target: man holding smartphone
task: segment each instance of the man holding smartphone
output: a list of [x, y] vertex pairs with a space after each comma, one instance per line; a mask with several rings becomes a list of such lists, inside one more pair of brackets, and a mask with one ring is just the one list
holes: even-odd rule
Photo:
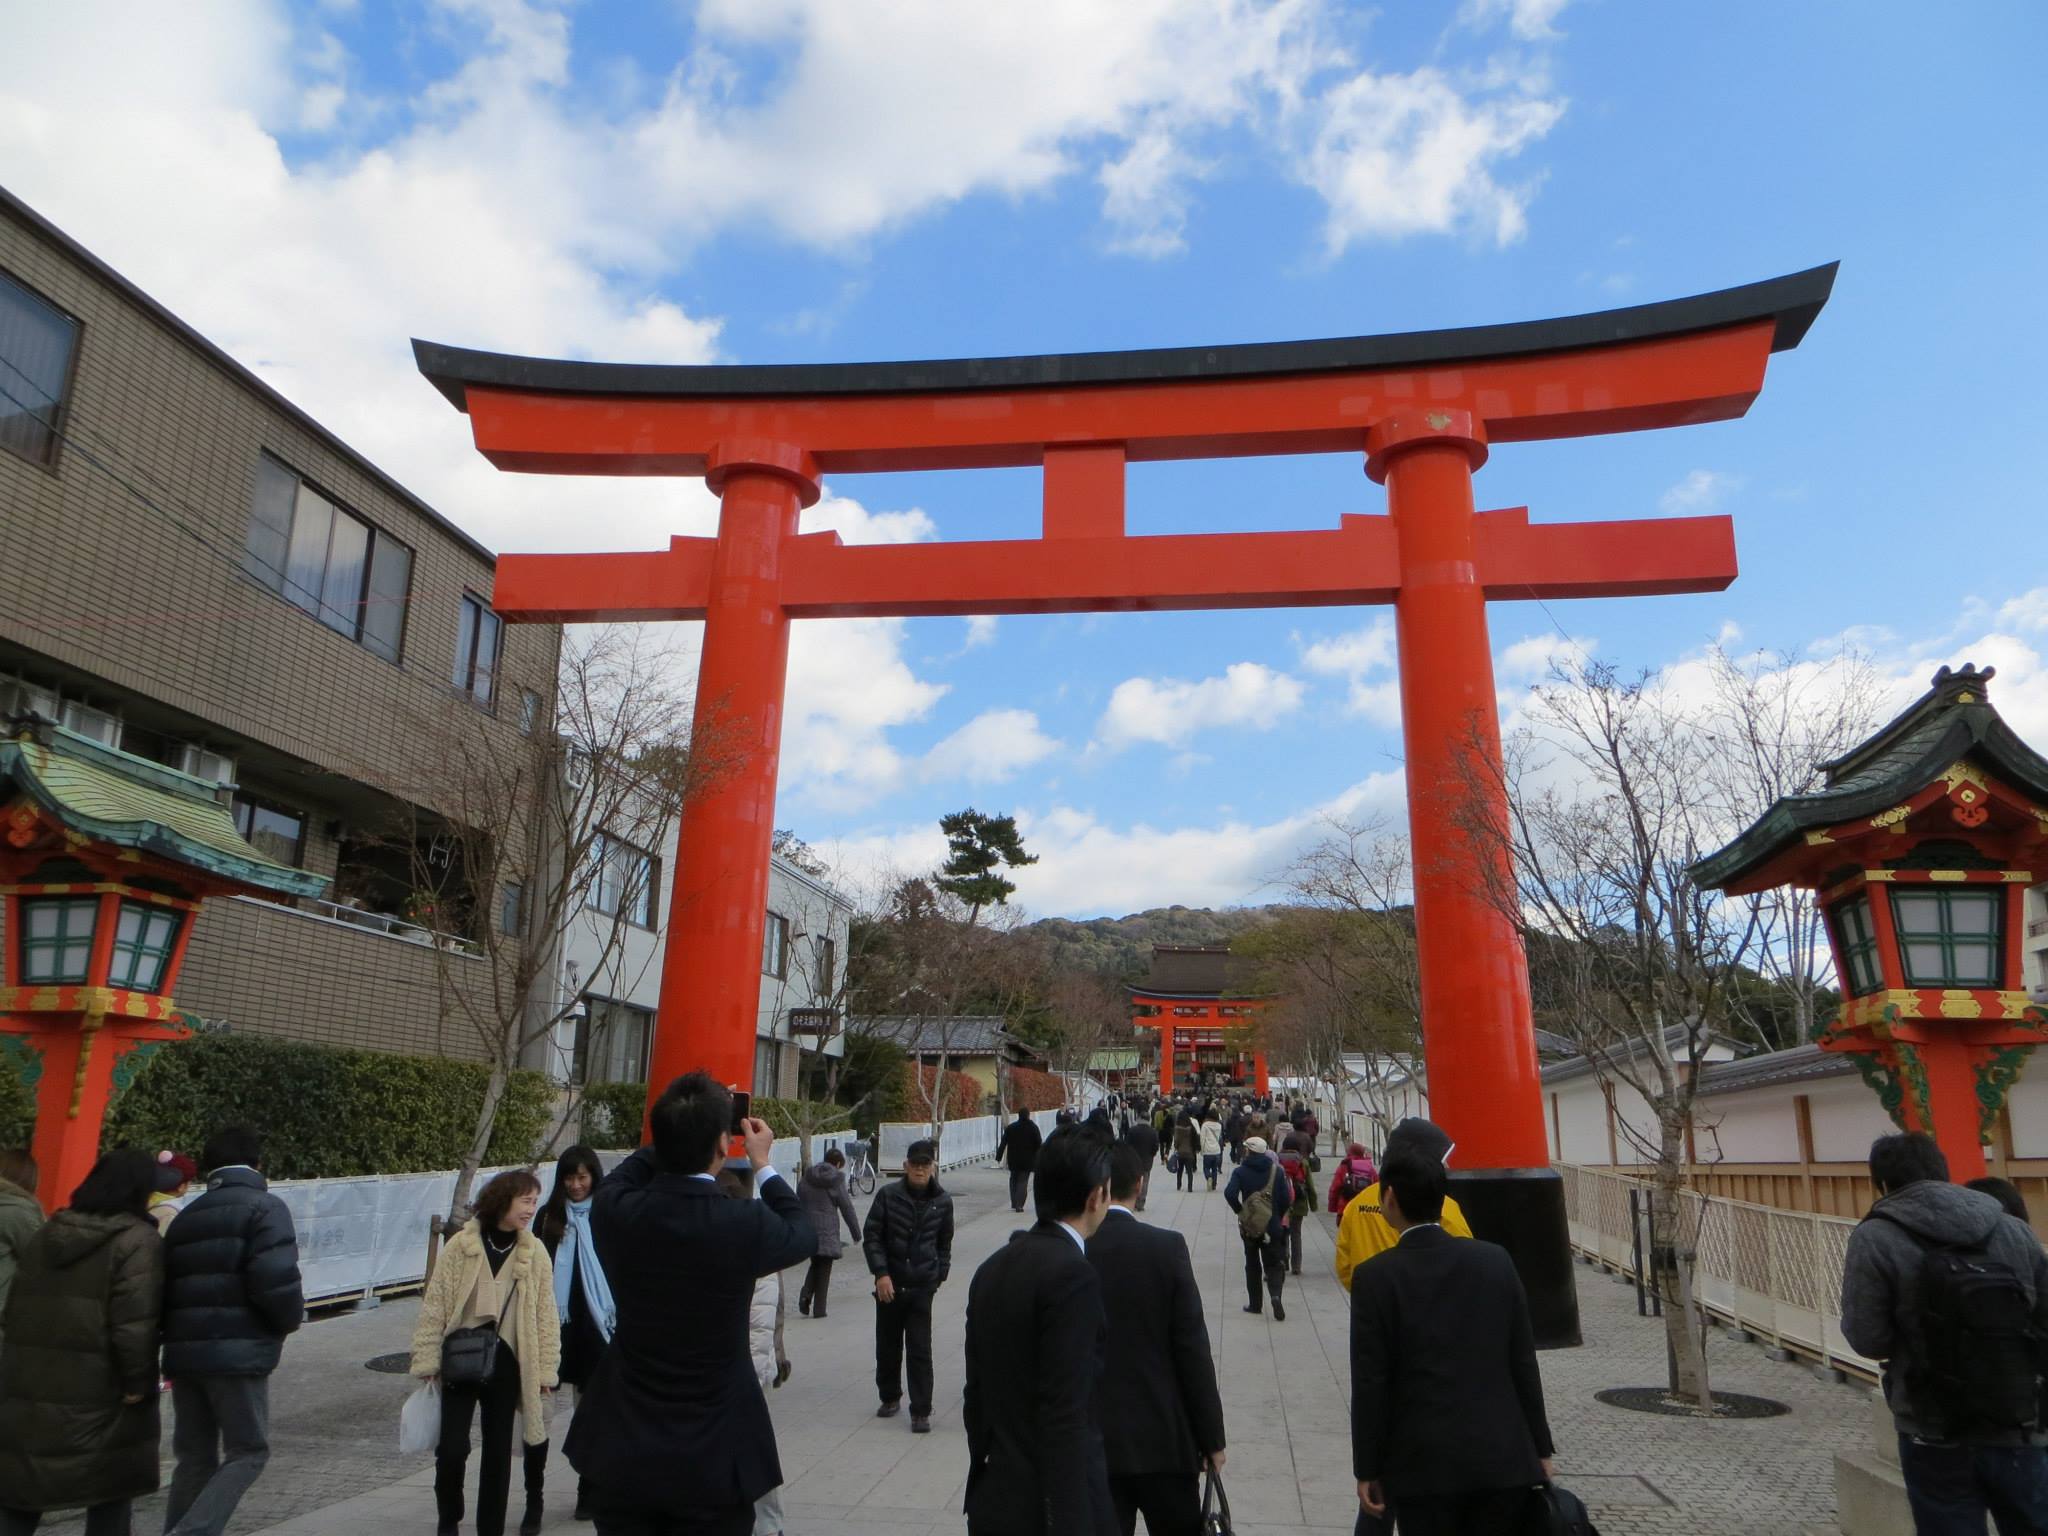
[[[671, 1082], [648, 1113], [653, 1146], [642, 1147], [604, 1179], [592, 1197], [591, 1223], [615, 1303], [616, 1331], [580, 1400], [565, 1447], [570, 1462], [591, 1483], [598, 1536], [645, 1536], [686, 1528], [695, 1536], [746, 1536], [754, 1527], [754, 1500], [783, 1482], [773, 1428], [748, 1349], [749, 1314], [757, 1281], [813, 1256], [817, 1238], [796, 1194], [769, 1163], [774, 1134], [764, 1122], [735, 1112], [734, 1093], [698, 1071]], [[714, 1180], [734, 1128], [743, 1136], [759, 1199], [727, 1200]]]
[[911, 1426], [914, 1433], [928, 1433], [934, 1393], [930, 1316], [934, 1295], [949, 1275], [954, 1227], [953, 1198], [939, 1187], [935, 1166], [936, 1148], [931, 1140], [918, 1140], [907, 1149], [903, 1177], [878, 1190], [863, 1228], [863, 1253], [875, 1281], [878, 1417], [892, 1417], [902, 1409], [904, 1352], [908, 1346]]

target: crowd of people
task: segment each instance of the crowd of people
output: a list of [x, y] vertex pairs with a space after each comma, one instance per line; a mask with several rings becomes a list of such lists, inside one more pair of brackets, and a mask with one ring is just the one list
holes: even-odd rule
[[[416, 1315], [410, 1370], [438, 1412], [434, 1493], [439, 1532], [502, 1536], [518, 1437], [526, 1536], [541, 1527], [553, 1396], [577, 1393], [564, 1453], [577, 1476], [576, 1514], [604, 1536], [774, 1536], [783, 1530], [782, 1468], [766, 1395], [789, 1379], [783, 1274], [802, 1269], [798, 1313], [824, 1318], [844, 1230], [868, 1268], [875, 1318], [877, 1414], [928, 1433], [936, 1397], [932, 1304], [950, 1276], [956, 1216], [930, 1141], [918, 1141], [861, 1217], [835, 1148], [792, 1183], [772, 1166], [770, 1127], [735, 1115], [731, 1092], [700, 1072], [673, 1081], [649, 1109], [650, 1143], [608, 1172], [588, 1147], [562, 1153], [550, 1188], [527, 1169], [490, 1179], [432, 1269]], [[1321, 1173], [1315, 1115], [1302, 1104], [1184, 1096], [1137, 1103], [1112, 1099], [1044, 1134], [1023, 1114], [1002, 1137], [1013, 1211], [1030, 1201], [1037, 1219], [979, 1265], [967, 1286], [961, 1398], [968, 1448], [965, 1511], [972, 1536], [1165, 1536], [1198, 1536], [1227, 1459], [1225, 1417], [1202, 1297], [1184, 1238], [1138, 1218], [1162, 1161], [1180, 1188], [1219, 1188], [1240, 1229], [1249, 1312], [1282, 1321]], [[162, 1394], [176, 1412], [166, 1533], [219, 1533], [267, 1461], [268, 1382], [305, 1310], [290, 1213], [266, 1187], [256, 1135], [225, 1127], [194, 1162], [125, 1148], [105, 1154], [63, 1208], [43, 1221], [32, 1158], [0, 1152], [0, 1536], [26, 1536], [49, 1511], [84, 1506], [86, 1536], [128, 1536], [134, 1499], [157, 1489]], [[1335, 1161], [1322, 1204], [1337, 1217], [1335, 1268], [1350, 1310], [1351, 1436], [1360, 1535], [1460, 1536], [1549, 1529], [1553, 1446], [1525, 1294], [1508, 1252], [1474, 1237], [1450, 1192], [1451, 1139], [1427, 1120], [1406, 1119], [1386, 1135], [1379, 1162], [1355, 1142]], [[1901, 1133], [1871, 1148], [1875, 1203], [1848, 1243], [1840, 1316], [1850, 1345], [1881, 1361], [1917, 1532], [2048, 1533], [2048, 1260], [2010, 1184], [1954, 1185], [1931, 1138]]]

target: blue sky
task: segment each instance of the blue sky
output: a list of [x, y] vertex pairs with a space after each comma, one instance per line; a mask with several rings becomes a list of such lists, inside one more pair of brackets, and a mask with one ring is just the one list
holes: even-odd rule
[[[2035, 5], [1668, 5], [1520, 0], [1370, 10], [1315, 0], [1074, 0], [1023, 7], [815, 0], [557, 6], [526, 0], [286, 5], [226, 0], [200, 9], [74, 4], [13, 18], [0, 72], [0, 179], [497, 549], [643, 548], [711, 524], [697, 485], [503, 477], [473, 454], [463, 422], [410, 370], [407, 336], [563, 356], [740, 362], [1039, 352], [1348, 334], [1533, 318], [1695, 293], [1840, 259], [1834, 300], [1744, 421], [1667, 433], [1501, 448], [1479, 478], [1480, 501], [1562, 521], [1724, 510], [1735, 517], [1743, 577], [1719, 595], [1495, 607], [1505, 709], [1562, 643], [1628, 667], [1671, 668], [1715, 640], [1809, 656], [1853, 637], [1903, 702], [1941, 660], [1996, 661], [2000, 704], [2039, 743], [2048, 739], [2048, 543], [2034, 462], [2048, 391], [2037, 357], [2048, 334], [2048, 204], [2039, 196], [2048, 15]], [[779, 819], [863, 868], [929, 859], [937, 815], [966, 803], [1018, 813], [1042, 858], [1021, 895], [1036, 914], [1248, 901], [1326, 814], [1400, 816], [1399, 754], [1384, 611], [812, 624], [798, 635]], [[1138, 467], [1129, 481], [1131, 531], [1311, 527], [1384, 505], [1353, 457]], [[1035, 473], [838, 478], [814, 517], [852, 539], [1025, 536], [1036, 526]]]

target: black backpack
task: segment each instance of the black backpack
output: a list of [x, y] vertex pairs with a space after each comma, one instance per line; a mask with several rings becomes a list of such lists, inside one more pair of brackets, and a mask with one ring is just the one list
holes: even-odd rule
[[2032, 1305], [2020, 1276], [1985, 1245], [1964, 1246], [1933, 1243], [1886, 1213], [1873, 1213], [1912, 1235], [1921, 1252], [1917, 1276], [1917, 1315], [1912, 1330], [1913, 1349], [1905, 1365], [1906, 1383], [1914, 1406], [1938, 1421], [1930, 1427], [1948, 1435], [2020, 1431], [2036, 1427], [2041, 1414], [2036, 1374], [2040, 1343], [2032, 1326]]

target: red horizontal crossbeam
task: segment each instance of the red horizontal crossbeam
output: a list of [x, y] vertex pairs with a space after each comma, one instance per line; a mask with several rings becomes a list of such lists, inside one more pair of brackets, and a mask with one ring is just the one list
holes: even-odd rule
[[1287, 376], [880, 395], [669, 397], [599, 396], [469, 384], [465, 399], [478, 449], [501, 469], [529, 472], [623, 475], [701, 475], [719, 442], [768, 440], [802, 445], [823, 473], [1036, 466], [1050, 447], [1119, 442], [1129, 462], [1330, 452], [1362, 452], [1367, 428], [1396, 412], [1442, 405], [1471, 411], [1492, 443], [1574, 437], [1729, 419], [1743, 415], [1762, 387], [1776, 325], [1766, 319], [1716, 330], [1553, 353], [1425, 366]]
[[[1399, 591], [1398, 548], [1391, 518], [1348, 514], [1336, 530], [847, 546], [830, 532], [800, 536], [787, 549], [782, 580], [782, 606], [794, 617], [888, 617], [1336, 606], [1391, 603]], [[1531, 526], [1525, 508], [1482, 513], [1476, 520], [1478, 577], [1489, 599], [1546, 599], [1716, 591], [1730, 585], [1737, 573], [1732, 523], [1724, 516]], [[569, 622], [702, 618], [708, 598], [715, 539], [677, 537], [666, 551], [597, 554], [505, 555], [498, 563], [494, 606], [514, 620]]]

